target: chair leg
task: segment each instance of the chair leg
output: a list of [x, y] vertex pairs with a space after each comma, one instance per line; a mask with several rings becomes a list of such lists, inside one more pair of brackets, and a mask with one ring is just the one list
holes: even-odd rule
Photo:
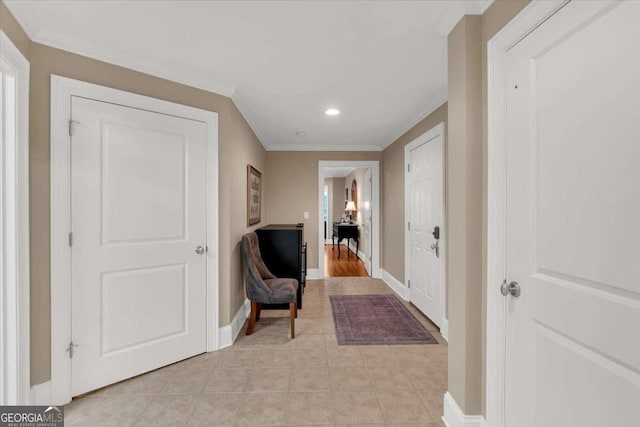
[[298, 314], [297, 303], [295, 305], [295, 316], [296, 320], [298, 318]]
[[290, 318], [291, 338], [295, 338], [295, 321], [296, 303], [294, 302], [289, 304], [290, 306]]
[[261, 303], [257, 303], [257, 309], [256, 318], [256, 322], [260, 320], [261, 311], [262, 307], [262, 305]]
[[251, 302], [251, 311], [249, 321], [246, 332], [246, 335], [250, 335], [253, 333], [253, 329], [255, 324], [258, 308], [257, 310], [257, 303], [253, 302]]

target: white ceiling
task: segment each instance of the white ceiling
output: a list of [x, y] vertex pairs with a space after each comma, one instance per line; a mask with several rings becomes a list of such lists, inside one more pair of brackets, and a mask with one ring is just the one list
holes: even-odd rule
[[325, 178], [342, 178], [347, 176], [357, 168], [353, 167], [324, 167], [323, 170], [323, 174]]
[[[215, 1], [23, 1], [7, 0], [6, 4], [34, 41], [232, 97], [262, 143], [270, 150], [381, 150], [447, 99], [447, 54], [446, 35], [463, 15], [482, 13], [493, 0], [441, 1]], [[325, 116], [324, 111], [330, 107], [339, 108], [343, 114], [333, 117]], [[302, 138], [296, 135], [298, 129], [306, 133]]]

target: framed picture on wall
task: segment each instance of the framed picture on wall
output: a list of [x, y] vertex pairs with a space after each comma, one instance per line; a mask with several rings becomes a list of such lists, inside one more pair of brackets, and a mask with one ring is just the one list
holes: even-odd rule
[[261, 222], [261, 199], [262, 182], [261, 173], [251, 165], [247, 165], [247, 222], [249, 226]]

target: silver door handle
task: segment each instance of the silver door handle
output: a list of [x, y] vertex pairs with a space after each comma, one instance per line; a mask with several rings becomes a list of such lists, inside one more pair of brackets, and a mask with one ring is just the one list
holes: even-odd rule
[[195, 250], [196, 253], [200, 255], [204, 254], [205, 250], [206, 249], [201, 246], [198, 246]]
[[437, 239], [436, 242], [431, 245], [431, 249], [434, 250], [436, 257], [439, 258], [439, 242]]
[[510, 282], [507, 286], [506, 279], [502, 284], [500, 288], [501, 294], [504, 296], [511, 295], [516, 298], [520, 296], [521, 294], [521, 290], [520, 285], [516, 282], [514, 281]]

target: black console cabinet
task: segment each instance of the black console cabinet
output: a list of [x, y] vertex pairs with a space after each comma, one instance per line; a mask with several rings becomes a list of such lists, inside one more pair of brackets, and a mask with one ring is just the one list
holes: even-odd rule
[[[302, 297], [306, 281], [306, 244], [304, 241], [304, 235], [303, 224], [294, 224], [290, 225], [276, 224], [272, 224], [256, 230], [259, 242], [260, 252], [265, 263], [269, 269], [276, 277], [285, 278], [294, 278], [298, 280], [299, 284], [297, 296], [297, 305], [298, 309], [302, 309]], [[274, 304], [272, 305], [263, 305], [263, 309], [288, 309], [288, 304]]]

